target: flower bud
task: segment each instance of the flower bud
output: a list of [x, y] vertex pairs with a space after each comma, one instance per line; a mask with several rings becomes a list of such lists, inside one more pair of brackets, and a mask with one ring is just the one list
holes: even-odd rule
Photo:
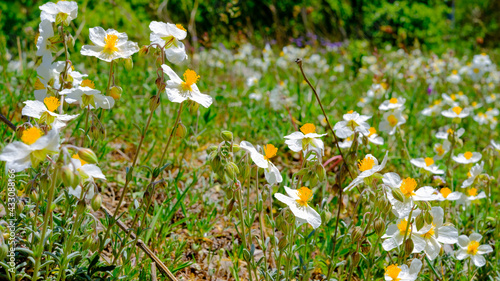
[[175, 133], [175, 134], [177, 137], [182, 139], [183, 138], [187, 135], [187, 129], [185, 125], [181, 122], [177, 125], [177, 127]]
[[371, 244], [367, 241], [366, 240], [362, 243], [361, 248], [361, 250], [365, 255], [369, 253], [371, 250]]
[[87, 148], [83, 148], [78, 151], [78, 155], [80, 159], [90, 164], [97, 164], [98, 162], [98, 160], [96, 154], [91, 150]]
[[323, 182], [326, 178], [326, 171], [322, 164], [316, 166], [316, 173], [318, 177], [319, 181]]
[[321, 213], [321, 218], [324, 223], [325, 224], [326, 224], [331, 220], [332, 216], [331, 212], [327, 211], [325, 211]]
[[145, 45], [141, 47], [139, 51], [139, 56], [144, 56], [148, 54], [149, 52], [149, 47]]
[[155, 111], [158, 106], [159, 106], [160, 102], [160, 97], [159, 95], [155, 95], [150, 98], [150, 100], [149, 107], [150, 111]]
[[233, 136], [232, 132], [228, 131], [223, 131], [221, 132], [221, 136], [225, 141], [230, 142], [234, 141], [233, 140]]
[[353, 230], [351, 234], [351, 238], [353, 242], [355, 242], [359, 241], [362, 236], [363, 231], [361, 227], [360, 226], [356, 226]]
[[9, 249], [8, 250], [8, 245], [4, 244], [6, 243], [1, 243], [0, 248], [0, 260], [4, 260], [7, 257]]
[[240, 172], [238, 167], [237, 166], [234, 162], [230, 162], [225, 166], [225, 170], [228, 175], [231, 179], [236, 178], [239, 173]]
[[233, 144], [233, 152], [237, 152], [240, 151], [240, 146], [237, 144]]
[[418, 232], [425, 224], [425, 222], [423, 213], [421, 213], [416, 217], [415, 222], [417, 230]]
[[378, 236], [382, 236], [384, 234], [385, 230], [385, 224], [383, 220], [379, 218], [375, 220], [374, 225], [375, 232], [376, 232]]
[[360, 259], [360, 254], [358, 252], [354, 252], [352, 255], [352, 266], [356, 266], [359, 263]]
[[228, 215], [233, 211], [234, 207], [235, 200], [233, 199], [231, 199], [231, 200], [227, 206], [225, 212], [226, 210], [226, 215]]
[[84, 201], [85, 200], [79, 200], [77, 204], [77, 208], [76, 209], [77, 213], [83, 213], [86, 207], [86, 205]]
[[95, 212], [97, 211], [101, 208], [102, 202], [102, 197], [100, 193], [98, 193], [92, 198], [91, 203], [92, 210]]
[[69, 166], [65, 166], [61, 168], [61, 174], [62, 180], [65, 187], [76, 187], [76, 185], [74, 185], [75, 181], [75, 175]]
[[408, 255], [411, 254], [414, 248], [414, 243], [411, 238], [409, 238], [405, 241], [404, 246], [405, 253]]
[[193, 101], [189, 101], [188, 105], [190, 113], [193, 115], [196, 115], [197, 111], [198, 111], [199, 105], [198, 103]]
[[109, 89], [107, 94], [113, 98], [115, 100], [119, 100], [123, 91], [121, 87], [115, 85]]
[[38, 202], [39, 196], [37, 192], [36, 191], [32, 191], [30, 195], [30, 198], [32, 202]]
[[285, 249], [285, 247], [286, 247], [288, 243], [286, 237], [284, 236], [279, 240], [278, 247], [281, 250]]
[[66, 43], [67, 41], [68, 46], [74, 47], [75, 45], [75, 41], [74, 37], [70, 34], [68, 34], [66, 38]]
[[404, 196], [400, 190], [398, 189], [392, 189], [392, 194], [395, 199], [401, 202], [404, 202]]
[[133, 61], [131, 57], [124, 59], [124, 65], [126, 70], [128, 71], [132, 70], [133, 66]]

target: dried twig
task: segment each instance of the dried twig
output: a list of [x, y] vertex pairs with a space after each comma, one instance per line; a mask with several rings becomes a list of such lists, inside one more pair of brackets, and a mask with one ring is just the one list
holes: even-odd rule
[[12, 130], [16, 131], [16, 126], [8, 120], [5, 116], [0, 113], [0, 120], [9, 126]]

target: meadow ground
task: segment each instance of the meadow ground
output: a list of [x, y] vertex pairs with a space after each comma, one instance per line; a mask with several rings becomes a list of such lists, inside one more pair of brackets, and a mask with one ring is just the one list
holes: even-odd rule
[[[76, 47], [60, 38], [47, 51], [53, 60], [62, 62], [59, 70], [48, 63], [50, 80], [43, 76], [46, 57], [37, 56], [40, 46], [25, 40], [16, 53], [1, 54], [1, 113], [17, 127], [17, 132], [2, 124], [1, 183], [6, 192], [2, 192], [0, 277], [9, 280], [170, 280], [163, 266], [179, 280], [500, 280], [498, 215], [500, 132], [498, 128], [500, 75], [496, 52], [451, 50], [439, 55], [414, 49], [400, 49], [392, 45], [375, 51], [367, 42], [354, 40], [340, 44], [322, 44], [312, 37], [306, 47], [244, 44], [234, 50], [222, 47], [191, 49], [181, 63], [170, 63], [178, 57], [167, 57], [157, 48], [138, 48], [151, 42], [140, 42], [130, 55], [133, 61], [117, 58], [111, 64], [101, 57], [83, 56], [82, 46], [92, 43], [89, 38], [76, 37]], [[30, 149], [42, 138], [48, 138], [58, 124], [49, 112], [28, 118], [27, 100], [36, 101], [48, 111], [76, 115], [57, 131], [56, 145]], [[108, 57], [114, 52], [107, 36], [101, 47]], [[64, 26], [62, 34], [74, 34], [75, 30], [56, 20], [49, 25]], [[46, 98], [67, 98], [60, 108]], [[174, 48], [164, 36], [165, 49]], [[177, 81], [168, 65], [183, 81]], [[210, 99], [196, 92], [195, 85]], [[79, 73], [88, 74], [77, 82]]]

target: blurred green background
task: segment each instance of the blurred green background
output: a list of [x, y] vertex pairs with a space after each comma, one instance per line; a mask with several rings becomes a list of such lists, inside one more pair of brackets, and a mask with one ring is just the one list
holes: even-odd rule
[[[88, 28], [99, 25], [106, 29], [113, 28], [128, 34], [130, 38], [143, 44], [147, 43], [149, 35], [148, 23], [153, 20], [169, 21], [183, 24], [189, 32], [189, 45], [193, 47], [209, 47], [216, 43], [224, 43], [229, 49], [243, 42], [250, 42], [256, 45], [262, 45], [267, 42], [286, 45], [292, 42], [298, 45], [307, 44], [310, 39], [318, 44], [326, 44], [353, 39], [365, 39], [377, 47], [390, 43], [404, 48], [416, 45], [424, 49], [431, 50], [437, 53], [444, 52], [447, 48], [471, 50], [496, 47], [500, 41], [500, 1], [496, 0], [413, 0], [394, 1], [382, 0], [299, 0], [290, 1], [268, 0], [235, 0], [231, 1], [209, 0], [77, 0], [79, 7], [79, 16], [73, 23], [75, 30], [81, 29], [78, 40], [87, 41]], [[24, 46], [34, 40], [39, 22], [40, 11], [38, 7], [48, 1], [42, 0], [0, 0], [0, 42], [3, 48], [17, 49], [19, 44]]]

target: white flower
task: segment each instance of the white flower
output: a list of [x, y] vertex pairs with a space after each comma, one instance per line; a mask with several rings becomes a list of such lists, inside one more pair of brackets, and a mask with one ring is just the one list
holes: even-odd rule
[[487, 263], [483, 255], [493, 252], [492, 246], [486, 244], [481, 246], [479, 243], [483, 236], [477, 233], [473, 233], [468, 237], [465, 235], [460, 235], [458, 239], [458, 244], [460, 248], [456, 253], [456, 257], [459, 261], [470, 257], [475, 265], [478, 267], [482, 267]]
[[402, 116], [402, 112], [398, 110], [394, 111], [389, 111], [385, 113], [384, 112], [383, 119], [379, 125], [379, 130], [387, 133], [392, 136], [395, 132], [397, 127], [401, 125], [406, 123], [406, 119]]
[[49, 40], [54, 36], [54, 32], [51, 21], [46, 20], [42, 20], [40, 24], [39, 25], [39, 35], [37, 39], [36, 45], [37, 49], [36, 55], [39, 56], [49, 56], [51, 55], [51, 51], [56, 51], [55, 49], [55, 45]]
[[[380, 136], [377, 134], [377, 130], [373, 127], [370, 127], [369, 130], [369, 134], [367, 135], [366, 136], [369, 142], [370, 142], [376, 145], [383, 145], [384, 143], [384, 139]], [[360, 140], [361, 140], [362, 140], [361, 136], [360, 135]], [[361, 142], [363, 141], [360, 141], [360, 144]]]
[[51, 126], [56, 129], [62, 128], [66, 126], [66, 122], [71, 120], [77, 117], [78, 115], [57, 114], [55, 111], [60, 105], [60, 101], [55, 97], [48, 97], [44, 99], [44, 103], [37, 100], [32, 101], [32, 100], [25, 101], [24, 104], [26, 105], [22, 110], [22, 115], [32, 117], [40, 120]]
[[172, 102], [181, 103], [186, 100], [191, 100], [196, 102], [207, 108], [211, 105], [213, 101], [211, 96], [204, 94], [202, 94], [195, 83], [198, 81], [199, 77], [194, 70], [187, 69], [183, 75], [185, 82], [168, 66], [164, 64], [162, 67], [164, 73], [168, 75], [170, 79], [167, 82], [166, 92], [169, 100]]
[[493, 147], [494, 148], [498, 151], [500, 151], [500, 143], [497, 143], [492, 139], [490, 142]]
[[493, 103], [498, 100], [500, 100], [500, 96], [499, 94], [495, 94], [493, 93], [485, 97], [487, 103]]
[[69, 166], [73, 171], [74, 172], [78, 172], [80, 176], [80, 178], [84, 181], [92, 181], [95, 179], [99, 179], [106, 180], [106, 178], [99, 167], [98, 166], [94, 164], [90, 164], [83, 160], [77, 155], [79, 154], [74, 154], [70, 160], [71, 162]]
[[399, 109], [399, 108], [403, 107], [406, 100], [405, 98], [398, 98], [394, 97], [389, 100], [385, 100], [379, 107], [379, 110], [383, 110], [383, 111]]
[[436, 143], [434, 146], [434, 152], [437, 154], [434, 156], [434, 160], [441, 160], [448, 151], [449, 151], [451, 143], [447, 140], [446, 140], [442, 143]]
[[479, 161], [482, 157], [481, 153], [477, 152], [473, 152], [467, 151], [466, 153], [460, 154], [456, 156], [452, 156], [452, 159], [456, 162], [462, 164], [466, 164], [475, 163]]
[[284, 188], [288, 196], [279, 193], [275, 193], [274, 196], [275, 198], [288, 206], [292, 212], [296, 217], [298, 223], [307, 223], [311, 225], [314, 229], [318, 228], [321, 224], [321, 218], [319, 214], [312, 208], [308, 205], [313, 195], [311, 190], [306, 187], [302, 187], [297, 190], [291, 189], [285, 186]]
[[68, 89], [65, 89], [60, 92], [61, 95], [65, 95], [66, 97], [65, 101], [68, 103], [74, 103], [78, 102], [82, 109], [90, 105], [90, 109], [96, 109], [101, 108], [106, 109], [110, 109], [114, 106], [115, 100], [110, 96], [106, 96], [101, 94], [99, 90], [92, 89], [91, 87], [86, 86]]
[[432, 173], [433, 174], [444, 174], [444, 171], [439, 169], [439, 168], [435, 163], [433, 158], [426, 157], [425, 159], [421, 158], [411, 159], [410, 163], [417, 167], [425, 170]]
[[465, 207], [465, 205], [469, 205], [471, 203], [478, 203], [480, 199], [483, 199], [487, 197], [484, 191], [481, 191], [478, 195], [478, 190], [475, 188], [469, 188], [471, 189], [467, 189], [465, 194], [463, 194], [461, 198], [456, 202], [459, 204], [464, 205], [464, 209]]
[[242, 141], [240, 144], [240, 148], [244, 149], [250, 153], [250, 157], [257, 166], [264, 169], [265, 177], [268, 183], [272, 185], [278, 183], [282, 182], [283, 179], [280, 172], [274, 164], [269, 160], [276, 155], [277, 149], [274, 145], [270, 144], [265, 145], [264, 148], [265, 155], [260, 154], [254, 146], [250, 143], [246, 141]]
[[65, 62], [61, 61], [56, 62], [52, 63], [52, 59], [50, 55], [48, 56], [44, 56], [41, 63], [36, 70], [38, 78], [35, 82], [34, 87], [35, 91], [34, 92], [36, 100], [43, 101], [48, 96], [54, 95], [55, 91], [60, 89], [60, 83], [59, 79], [60, 73], [64, 70]]
[[[449, 136], [453, 134], [454, 133], [453, 129], [450, 128], [445, 131], [441, 131], [437, 133], [436, 134], [436, 138], [441, 139], [448, 140]], [[455, 136], [458, 138], [459, 138], [464, 134], [465, 130], [466, 129], [460, 128], [455, 132]]]
[[483, 170], [484, 164], [484, 162], [479, 163], [481, 164], [477, 164], [472, 167], [468, 173], [468, 179], [465, 180], [462, 185], [461, 188], [466, 188], [472, 185], [474, 182], [477, 176], [481, 174]]
[[41, 20], [47, 20], [51, 22], [55, 22], [56, 24], [63, 23], [68, 26], [71, 21], [77, 17], [78, 13], [78, 6], [76, 2], [72, 1], [58, 1], [57, 3], [49, 2], [41, 6], [40, 5], [41, 15]]
[[0, 155], [0, 161], [6, 161], [6, 170], [12, 169], [19, 172], [31, 166], [36, 166], [45, 159], [47, 155], [57, 154], [59, 150], [59, 135], [57, 130], [53, 129], [45, 135], [43, 135], [42, 131], [36, 127], [31, 127], [31, 128], [24, 130], [21, 138], [22, 142], [18, 141], [9, 144], [5, 147]]
[[447, 110], [442, 111], [441, 114], [446, 117], [451, 118], [464, 118], [470, 115], [470, 110], [467, 108], [463, 109], [459, 106], [456, 106]]
[[[457, 229], [452, 226], [443, 225], [444, 215], [444, 210], [440, 207], [432, 207], [431, 211], [433, 216], [433, 222], [430, 224], [425, 224], [422, 229], [415, 232], [422, 237], [425, 245], [424, 250], [425, 254], [432, 260], [438, 256], [441, 249], [441, 244], [453, 244], [457, 243], [458, 239], [458, 233]], [[413, 212], [417, 215], [420, 213], [420, 209]]]
[[361, 173], [344, 189], [344, 192], [348, 191], [355, 187], [361, 183], [367, 178], [371, 177], [376, 173], [381, 171], [385, 166], [387, 162], [388, 154], [388, 150], [385, 155], [381, 164], [379, 165], [378, 161], [372, 154], [367, 154], [364, 159], [359, 161], [358, 166]]
[[[387, 226], [386, 233], [380, 238], [385, 239], [382, 244], [385, 251], [389, 251], [402, 245], [404, 241], [405, 234], [408, 228], [408, 232], [406, 235], [406, 239], [411, 239], [414, 243], [414, 248], [412, 253], [419, 253], [423, 251], [425, 247], [425, 241], [421, 236], [416, 233], [416, 228], [414, 224], [408, 225], [408, 218], [399, 218], [395, 224], [391, 224]], [[412, 218], [416, 217], [412, 214]]]
[[354, 132], [358, 132], [367, 136], [369, 133], [368, 129], [370, 128], [369, 124], [365, 122], [372, 117], [369, 116], [361, 115], [358, 112], [351, 111], [346, 114], [342, 115], [344, 120], [336, 123], [334, 127], [334, 131], [339, 138], [346, 138], [354, 134]]
[[435, 193], [437, 196], [437, 201], [446, 201], [444, 200], [454, 201], [459, 200], [463, 195], [462, 193], [458, 192], [452, 192], [449, 188], [445, 187], [439, 190], [439, 193], [437, 190]]
[[[179, 24], [175, 25], [170, 23], [166, 23], [154, 21], [152, 21], [149, 26], [151, 31], [150, 38], [151, 44], [158, 44], [159, 45], [165, 48], [165, 54], [167, 58], [171, 63], [178, 64], [187, 59], [187, 55], [186, 53], [184, 44], [180, 40], [186, 39], [187, 33], [183, 26]], [[155, 45], [152, 46], [156, 48]]]
[[89, 28], [89, 37], [94, 45], [84, 45], [81, 49], [81, 54], [87, 56], [93, 56], [105, 61], [110, 62], [113, 60], [120, 58], [128, 58], [139, 51], [138, 43], [128, 41], [128, 36], [124, 33], [120, 33], [113, 29], [109, 29], [105, 31], [102, 27]]
[[292, 151], [297, 152], [303, 151], [305, 155], [310, 151], [315, 151], [322, 156], [324, 150], [324, 146], [323, 142], [319, 138], [327, 134], [316, 134], [316, 127], [310, 123], [306, 123], [300, 128], [300, 132], [295, 132], [291, 134], [284, 137], [286, 140], [285, 142], [289, 147]]
[[397, 264], [388, 266], [385, 272], [384, 277], [386, 281], [414, 281], [418, 278], [418, 274], [420, 271], [422, 266], [422, 262], [418, 259], [414, 258], [412, 261], [409, 268], [406, 264], [399, 266]]
[[451, 75], [446, 78], [446, 81], [453, 84], [456, 84], [460, 83], [461, 79], [460, 75], [459, 75], [457, 70], [453, 70]]
[[[416, 190], [417, 186], [416, 180], [412, 178], [401, 179], [399, 175], [393, 172], [384, 174], [382, 179], [383, 183], [386, 188], [387, 192], [387, 196], [389, 200], [393, 207], [393, 211], [399, 218], [403, 217], [408, 216], [410, 212], [414, 205], [414, 201], [430, 201], [437, 200], [438, 197], [433, 188], [429, 186], [424, 186]], [[392, 193], [393, 190], [399, 190], [403, 196], [402, 197], [403, 201], [400, 201], [393, 196]]]

